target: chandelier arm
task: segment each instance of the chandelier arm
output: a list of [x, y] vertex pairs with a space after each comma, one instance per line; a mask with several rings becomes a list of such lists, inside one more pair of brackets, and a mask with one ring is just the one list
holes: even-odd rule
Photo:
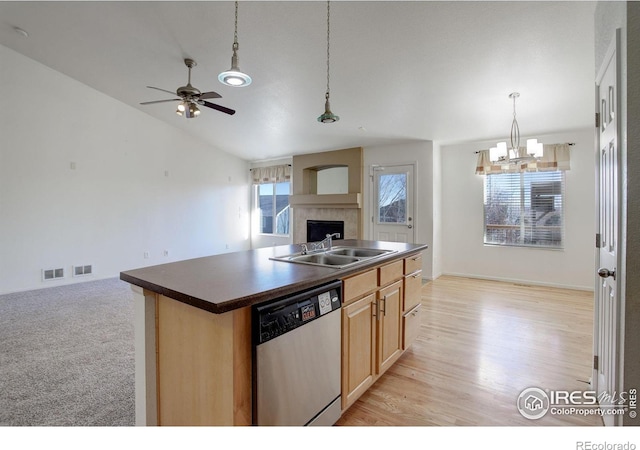
[[514, 119], [512, 123], [510, 138], [511, 146], [512, 149], [516, 150], [516, 157], [518, 156], [520, 139], [520, 135], [519, 126], [515, 118]]
[[519, 152], [520, 136], [520, 132], [516, 117], [516, 99], [520, 94], [514, 93], [510, 95], [513, 99], [513, 122], [512, 122], [510, 138], [511, 148], [516, 150], [515, 157], [518, 157]]

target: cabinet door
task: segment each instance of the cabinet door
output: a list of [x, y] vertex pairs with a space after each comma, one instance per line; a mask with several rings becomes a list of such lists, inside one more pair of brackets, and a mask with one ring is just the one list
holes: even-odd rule
[[413, 308], [420, 303], [421, 299], [422, 277], [422, 270], [413, 273], [409, 275], [405, 276], [404, 293], [404, 306], [403, 311], [407, 312]]
[[416, 305], [413, 309], [405, 313], [403, 317], [404, 336], [403, 341], [403, 350], [406, 350], [413, 342], [417, 337], [419, 333], [421, 322], [421, 310], [420, 305]]
[[375, 373], [375, 359], [376, 329], [375, 325], [376, 303], [375, 294], [371, 294], [344, 307], [342, 311], [343, 343], [342, 398], [342, 410], [347, 409], [363, 393], [373, 384]]
[[380, 375], [391, 366], [402, 353], [402, 327], [403, 281], [400, 280], [378, 291], [378, 302], [379, 304], [377, 318], [378, 340], [378, 360], [377, 371]]

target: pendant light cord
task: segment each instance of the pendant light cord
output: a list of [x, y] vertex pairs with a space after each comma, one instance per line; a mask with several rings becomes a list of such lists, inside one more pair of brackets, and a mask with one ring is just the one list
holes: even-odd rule
[[329, 99], [330, 85], [330, 0], [328, 0], [327, 3], [327, 85], [326, 98]]
[[238, 35], [237, 31], [238, 25], [238, 1], [236, 0], [235, 3], [235, 18], [234, 33], [234, 37], [233, 50], [237, 52], [238, 46]]

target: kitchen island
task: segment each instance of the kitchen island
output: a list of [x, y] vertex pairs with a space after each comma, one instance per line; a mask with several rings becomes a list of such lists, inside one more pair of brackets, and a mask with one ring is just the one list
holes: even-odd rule
[[[409, 312], [402, 306], [405, 291], [407, 279], [420, 279], [420, 253], [426, 249], [427, 245], [355, 240], [336, 241], [339, 246], [392, 250], [392, 252], [342, 268], [327, 267], [271, 260], [270, 258], [301, 251], [299, 245], [281, 246], [205, 257], [122, 272], [119, 278], [132, 284], [135, 298], [136, 380], [136, 424], [141, 425], [250, 425], [252, 421], [252, 380], [251, 307], [335, 280], [343, 281], [344, 303], [368, 301], [368, 310], [375, 316], [375, 306], [390, 304], [387, 300], [376, 302], [376, 293], [394, 285], [398, 304], [398, 314]], [[343, 409], [349, 406], [376, 378], [376, 374], [367, 377], [368, 383], [356, 383], [356, 392], [344, 392], [353, 383], [345, 382], [360, 377], [361, 370], [351, 370], [351, 375], [343, 373]], [[392, 329], [403, 347], [403, 317], [399, 316]], [[351, 342], [343, 336], [343, 347], [363, 344], [356, 339]], [[349, 323], [346, 307], [343, 313], [343, 327]], [[395, 361], [402, 351], [395, 350], [389, 363]], [[377, 367], [377, 377], [386, 369]], [[376, 361], [386, 359], [377, 354]], [[388, 340], [389, 333], [380, 333]], [[379, 343], [379, 348], [389, 347]]]

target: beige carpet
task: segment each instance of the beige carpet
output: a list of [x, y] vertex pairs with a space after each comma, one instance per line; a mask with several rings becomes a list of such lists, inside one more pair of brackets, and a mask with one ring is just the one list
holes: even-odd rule
[[133, 300], [129, 284], [114, 278], [0, 296], [0, 426], [134, 426], [134, 347]]

